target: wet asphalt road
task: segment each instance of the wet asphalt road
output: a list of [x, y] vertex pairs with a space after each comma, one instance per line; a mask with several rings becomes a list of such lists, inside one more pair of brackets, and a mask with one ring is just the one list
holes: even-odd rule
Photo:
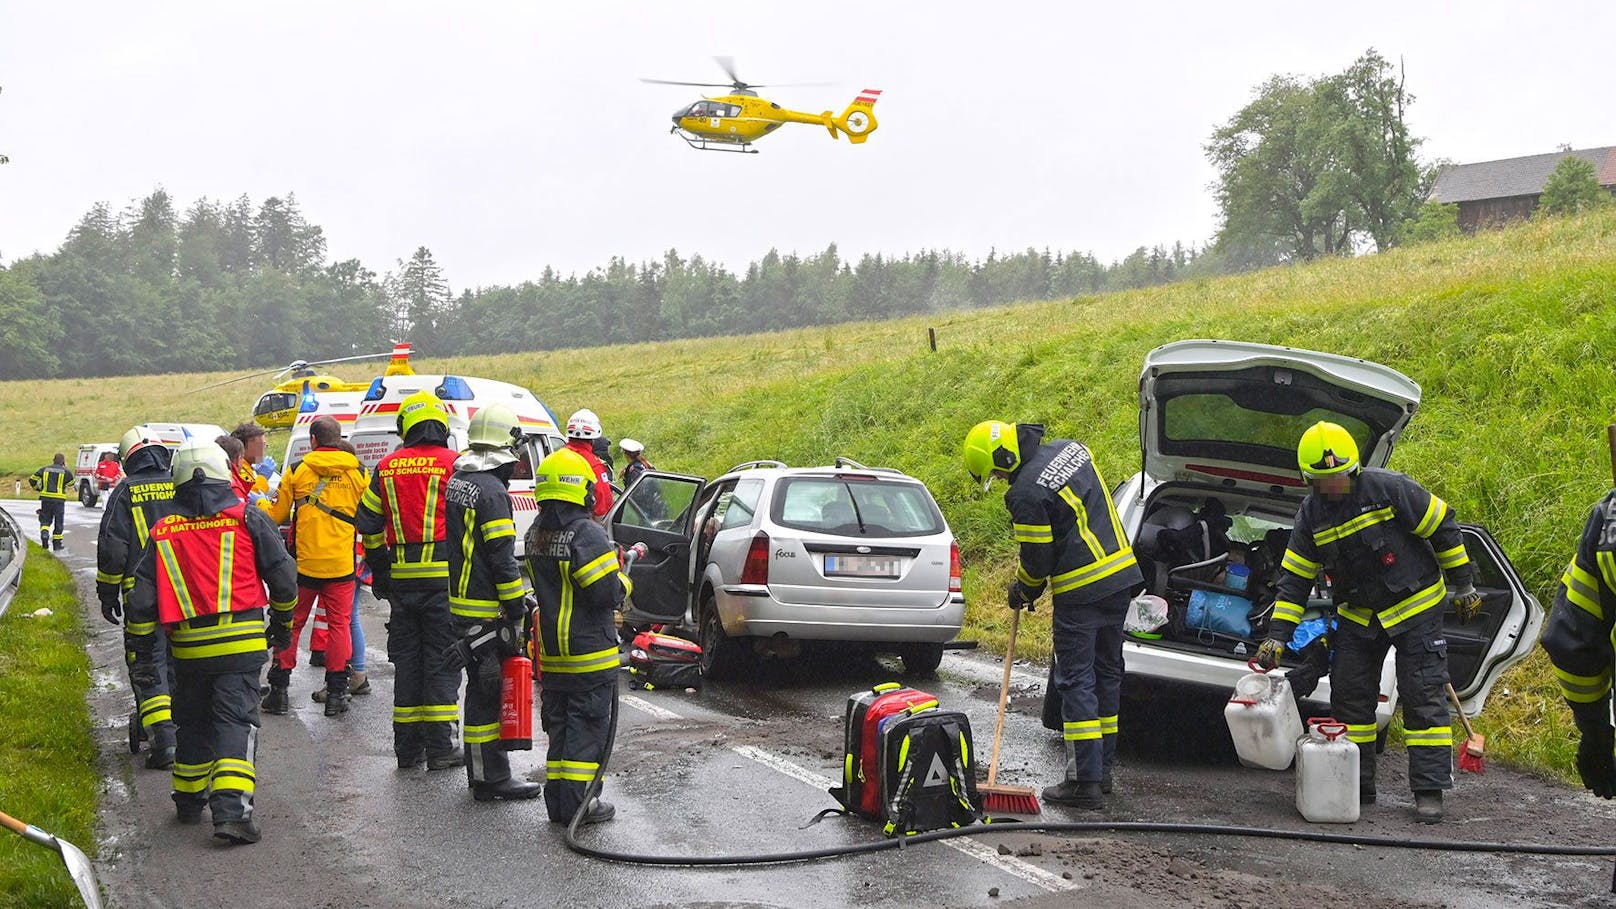
[[[94, 676], [91, 698], [104, 773], [100, 878], [112, 905], [138, 907], [638, 906], [1066, 906], [1292, 906], [1346, 899], [1361, 906], [1607, 906], [1611, 860], [1381, 849], [1181, 834], [1068, 836], [988, 827], [947, 843], [802, 864], [694, 869], [608, 864], [568, 852], [539, 802], [479, 805], [470, 799], [463, 771], [395, 770], [390, 738], [391, 668], [385, 660], [384, 604], [366, 598], [362, 606], [374, 694], [354, 698], [350, 714], [329, 720], [307, 695], [322, 683], [321, 670], [300, 666], [293, 675], [293, 714], [265, 718], [257, 759], [261, 844], [233, 849], [217, 844], [207, 828], [174, 823], [167, 773], [147, 770], [126, 748], [125, 722], [131, 701], [120, 655], [120, 633], [93, 608], [94, 532], [101, 511], [68, 503], [67, 561], [79, 582]], [[606, 796], [619, 809], [616, 821], [583, 832], [590, 845], [636, 853], [703, 855], [788, 851], [881, 840], [874, 824], [836, 817], [799, 829], [833, 801], [824, 791], [840, 775], [841, 721], [847, 694], [899, 676], [897, 663], [854, 654], [773, 664], [748, 683], [686, 692], [624, 692], [617, 748], [608, 770]], [[1382, 756], [1379, 803], [1354, 825], [1309, 825], [1295, 812], [1293, 775], [1244, 769], [1233, 762], [1217, 699], [1186, 691], [1137, 690], [1126, 699], [1117, 793], [1104, 813], [1077, 813], [1045, 805], [1044, 820], [1183, 821], [1410, 837], [1596, 844], [1610, 841], [1616, 809], [1581, 792], [1492, 765], [1485, 776], [1462, 776], [1448, 801], [1448, 822], [1436, 829], [1412, 824], [1402, 754]], [[1000, 781], [1041, 787], [1058, 779], [1061, 743], [1038, 724], [1042, 668], [1017, 666]], [[1001, 663], [969, 652], [948, 654], [937, 679], [905, 680], [971, 716], [980, 752], [989, 750]], [[542, 750], [513, 755], [516, 773], [542, 779]], [[4, 503], [29, 529], [32, 503]]]

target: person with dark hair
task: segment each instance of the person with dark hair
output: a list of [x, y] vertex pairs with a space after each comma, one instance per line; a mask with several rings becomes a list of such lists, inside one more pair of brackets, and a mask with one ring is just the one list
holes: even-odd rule
[[268, 496], [269, 490], [268, 482], [255, 468], [266, 459], [267, 435], [263, 427], [252, 421], [244, 421], [237, 426], [229, 435], [241, 443], [243, 452], [231, 462], [237, 488], [245, 490], [242, 494], [245, 499], [255, 503]]

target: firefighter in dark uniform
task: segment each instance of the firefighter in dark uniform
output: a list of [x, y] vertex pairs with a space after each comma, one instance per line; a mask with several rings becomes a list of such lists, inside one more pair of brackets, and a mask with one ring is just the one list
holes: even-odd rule
[[[540, 722], [549, 739], [544, 797], [550, 821], [565, 824], [580, 810], [590, 783], [600, 772], [616, 702], [619, 656], [614, 611], [622, 604], [630, 586], [622, 573], [616, 548], [592, 517], [597, 476], [590, 462], [569, 447], [547, 456], [535, 471], [535, 493], [541, 511], [526, 539], [526, 552], [538, 604], [538, 656], [543, 675]], [[595, 798], [585, 807], [584, 823], [609, 821], [616, 812], [611, 804]]]
[[[516, 530], [507, 486], [519, 459], [512, 446], [521, 438], [519, 418], [508, 406], [497, 404], [481, 408], [470, 420], [467, 452], [458, 459], [446, 492], [449, 575], [449, 605], [456, 631], [468, 645], [453, 662], [467, 666], [467, 682], [463, 736], [468, 782], [476, 801], [531, 799], [542, 790], [540, 784], [512, 779], [508, 755], [499, 741], [501, 712], [502, 658], [516, 654], [527, 612], [525, 590], [515, 556]], [[505, 634], [487, 637], [482, 633], [503, 622]], [[481, 639], [486, 643], [473, 649], [471, 642]]]
[[[162, 443], [147, 438], [138, 426], [125, 433], [119, 445], [119, 457], [126, 475], [109, 496], [98, 530], [96, 588], [102, 616], [116, 626], [125, 620], [125, 599], [135, 584], [135, 570], [153, 527], [172, 510], [173, 486], [170, 469], [171, 453]], [[152, 769], [168, 769], [174, 764], [175, 728], [171, 711], [174, 671], [165, 636], [157, 636], [152, 652], [158, 684], [147, 690], [130, 683], [138, 704], [131, 722], [131, 749], [137, 748], [140, 740], [150, 738], [151, 748], [145, 765]], [[126, 651], [126, 660], [132, 672], [133, 653]]]
[[1616, 490], [1596, 504], [1587, 520], [1575, 554], [1561, 578], [1541, 642], [1550, 659], [1560, 688], [1572, 711], [1580, 736], [1576, 764], [1584, 786], [1606, 800], [1616, 796], [1616, 733], [1611, 724], [1611, 700], [1613, 663], [1612, 632], [1616, 617]]
[[1048, 588], [1054, 604], [1055, 687], [1060, 697], [1067, 760], [1063, 782], [1041, 792], [1048, 802], [1087, 809], [1104, 808], [1104, 794], [1110, 792], [1117, 737], [1121, 682], [1123, 677], [1122, 628], [1129, 600], [1144, 581], [1104, 482], [1086, 446], [1073, 440], [1045, 439], [1042, 425], [984, 421], [971, 429], [964, 442], [964, 465], [985, 490], [994, 476], [1011, 482], [1004, 499], [1019, 550], [1019, 565], [1008, 594], [1010, 608], [1029, 608]]
[[72, 493], [74, 486], [74, 473], [65, 466], [65, 454], [55, 453], [52, 464], [36, 470], [29, 478], [29, 485], [39, 493], [40, 547], [59, 551], [64, 548], [63, 535], [63, 524], [66, 500]]
[[409, 395], [399, 406], [397, 425], [402, 445], [379, 462], [357, 512], [356, 526], [363, 539], [366, 563], [372, 572], [372, 593], [390, 602], [387, 654], [396, 667], [393, 720], [394, 746], [399, 769], [410, 769], [425, 759], [429, 771], [460, 767], [463, 757], [454, 742], [454, 727], [458, 719], [459, 671], [449, 666], [444, 652], [455, 641], [449, 609], [449, 571], [445, 495], [458, 453], [446, 447], [449, 419], [443, 403], [428, 390]]
[[1274, 668], [1300, 620], [1318, 576], [1328, 575], [1338, 623], [1332, 641], [1331, 714], [1347, 726], [1349, 739], [1359, 745], [1361, 802], [1375, 801], [1376, 712], [1382, 668], [1388, 648], [1395, 648], [1397, 687], [1402, 706], [1416, 819], [1429, 824], [1442, 819], [1442, 791], [1452, 788], [1452, 736], [1445, 692], [1448, 679], [1442, 615], [1450, 601], [1464, 622], [1475, 616], [1482, 601], [1473, 584], [1473, 571], [1452, 508], [1408, 477], [1394, 471], [1361, 467], [1358, 446], [1349, 431], [1337, 424], [1319, 421], [1304, 433], [1298, 445], [1298, 465], [1311, 490], [1298, 512], [1283, 560], [1269, 631], [1255, 658], [1261, 667]]
[[199, 823], [204, 805], [210, 809], [216, 837], [237, 845], [257, 842], [261, 835], [253, 816], [259, 719], [259, 677], [266, 660], [266, 608], [269, 645], [287, 646], [297, 593], [295, 564], [273, 522], [258, 509], [246, 507], [234, 494], [227, 455], [211, 440], [191, 439], [173, 457], [175, 488], [171, 513], [156, 524], [136, 570], [136, 582], [128, 601], [125, 631], [126, 648], [135, 654], [130, 674], [142, 690], [156, 685], [160, 671], [156, 656], [159, 625], [169, 639], [175, 668], [173, 711], [178, 728], [172, 795], [181, 823]]

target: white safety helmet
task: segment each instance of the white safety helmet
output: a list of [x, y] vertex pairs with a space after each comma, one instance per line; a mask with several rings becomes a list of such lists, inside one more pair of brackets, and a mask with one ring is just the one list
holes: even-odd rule
[[581, 409], [574, 412], [568, 419], [566, 427], [566, 436], [570, 439], [580, 439], [590, 440], [602, 437], [602, 427], [599, 418], [591, 409]]
[[643, 452], [645, 446], [640, 442], [631, 438], [624, 438], [619, 442], [620, 449], [626, 454], [633, 454]]
[[211, 440], [193, 437], [185, 441], [176, 451], [172, 460], [173, 482], [178, 486], [196, 479], [196, 472], [201, 471], [203, 478], [231, 482], [231, 473], [227, 456], [222, 447]]
[[125, 460], [131, 455], [151, 444], [159, 444], [148, 438], [140, 426], [130, 427], [120, 440], [118, 456], [120, 461]]

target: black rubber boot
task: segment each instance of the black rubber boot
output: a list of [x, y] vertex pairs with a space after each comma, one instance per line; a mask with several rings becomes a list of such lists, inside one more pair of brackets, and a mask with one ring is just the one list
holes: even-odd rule
[[504, 800], [523, 800], [535, 798], [542, 792], [543, 786], [537, 783], [522, 781], [512, 778], [508, 778], [498, 782], [472, 784], [473, 798], [480, 802]]
[[250, 818], [245, 820], [224, 822], [215, 824], [214, 837], [228, 841], [233, 845], [243, 845], [257, 843], [261, 838], [261, 833], [255, 822]]
[[1433, 824], [1441, 822], [1443, 818], [1443, 795], [1441, 790], [1420, 790], [1414, 792], [1415, 802], [1415, 820], [1421, 823]]
[[1067, 780], [1056, 786], [1044, 788], [1040, 796], [1048, 803], [1087, 810], [1099, 810], [1105, 808], [1105, 800], [1103, 795], [1101, 782], [1079, 782]]
[[175, 762], [176, 748], [172, 745], [164, 747], [154, 747], [149, 751], [145, 764], [146, 768], [156, 770], [164, 770], [171, 769]]
[[337, 716], [347, 712], [349, 708], [349, 679], [346, 672], [326, 672], [326, 695], [324, 712], [327, 717]]
[[43, 529], [40, 533], [40, 544], [42, 549], [49, 550], [50, 542], [49, 532]]
[[464, 766], [464, 757], [462, 752], [458, 747], [445, 754], [436, 756], [430, 755], [426, 758], [427, 769], [433, 771], [450, 769]]
[[176, 803], [176, 818], [179, 823], [186, 825], [194, 825], [200, 823], [205, 805], [201, 803]]
[[615, 815], [615, 808], [611, 803], [595, 798], [590, 801], [583, 817], [582, 824], [586, 825], [606, 822], [612, 820]]
[[269, 691], [263, 698], [261, 705], [261, 711], [266, 714], [277, 715], [286, 715], [289, 711], [289, 692], [290, 670], [275, 667], [268, 672]]

